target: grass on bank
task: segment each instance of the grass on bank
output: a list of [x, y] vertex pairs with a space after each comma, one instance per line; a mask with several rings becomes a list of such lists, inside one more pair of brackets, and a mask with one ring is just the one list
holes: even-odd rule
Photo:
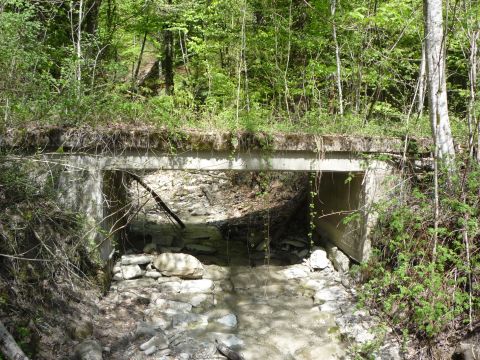
[[[183, 93], [172, 96], [160, 95], [147, 98], [139, 95], [126, 96], [112, 90], [111, 94], [85, 95], [80, 98], [72, 97], [63, 98], [50, 96], [0, 108], [0, 129], [48, 125], [88, 126], [125, 125], [146, 125], [177, 130], [184, 129], [236, 131], [243, 130], [268, 133], [281, 132], [289, 133], [336, 134], [399, 137], [407, 135], [419, 137], [431, 137], [431, 131], [428, 116], [413, 115], [409, 117], [404, 114], [386, 112], [382, 107], [377, 108], [366, 121], [367, 114], [347, 114], [343, 116], [329, 114], [321, 110], [310, 110], [305, 112], [289, 113], [283, 112], [253, 103], [249, 110], [239, 109], [238, 114], [235, 106], [222, 107], [214, 101], [199, 105]], [[464, 119], [452, 117], [452, 130], [458, 142], [463, 143], [467, 133], [467, 125]]]

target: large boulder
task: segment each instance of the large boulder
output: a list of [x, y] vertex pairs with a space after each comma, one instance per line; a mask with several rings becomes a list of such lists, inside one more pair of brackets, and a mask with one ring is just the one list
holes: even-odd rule
[[160, 271], [165, 276], [177, 276], [186, 279], [197, 279], [202, 278], [204, 271], [204, 267], [200, 261], [191, 255], [180, 253], [164, 253], [154, 258], [153, 266]]

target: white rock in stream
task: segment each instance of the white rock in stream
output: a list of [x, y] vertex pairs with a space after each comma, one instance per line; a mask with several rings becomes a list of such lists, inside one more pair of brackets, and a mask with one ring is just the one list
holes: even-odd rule
[[161, 333], [158, 333], [146, 342], [140, 345], [140, 350], [145, 351], [150, 349], [153, 347], [155, 348], [153, 352], [150, 352], [150, 354], [158, 350], [162, 350], [168, 348], [169, 343], [168, 339], [165, 334]]
[[151, 257], [143, 254], [136, 254], [132, 255], [123, 255], [121, 258], [121, 264], [124, 265], [142, 265], [150, 263], [152, 259]]
[[121, 267], [121, 270], [120, 274], [122, 275], [123, 279], [127, 280], [142, 276], [143, 272], [140, 267], [139, 265], [127, 265]]
[[157, 271], [148, 271], [145, 273], [145, 277], [147, 277], [155, 279], [159, 278], [163, 275], [159, 272]]
[[348, 298], [348, 294], [345, 289], [339, 286], [331, 286], [320, 290], [315, 293], [314, 298], [314, 304], [319, 304], [323, 302], [332, 301], [339, 301]]
[[294, 265], [287, 268], [288, 269], [281, 270], [281, 272], [286, 279], [295, 279], [308, 277], [310, 274], [310, 270], [307, 266], [299, 264], [300, 265]]
[[183, 302], [169, 300], [161, 298], [157, 298], [154, 296], [152, 296], [152, 301], [155, 306], [160, 309], [166, 313], [175, 314], [189, 312], [192, 310], [192, 304], [187, 303]]
[[113, 267], [112, 272], [115, 274], [121, 272], [121, 261], [117, 261]]
[[327, 254], [325, 250], [316, 248], [318, 249], [313, 251], [308, 261], [310, 267], [315, 270], [321, 270], [329, 267], [333, 267], [330, 261], [327, 257]]
[[217, 322], [224, 325], [228, 327], [232, 327], [232, 328], [237, 326], [237, 319], [236, 315], [232, 314], [228, 314], [216, 320], [216, 322]]
[[185, 293], [201, 293], [210, 292], [213, 288], [213, 281], [208, 279], [202, 279], [200, 280], [188, 280], [180, 281], [164, 282], [159, 284], [158, 288], [160, 292]]
[[158, 269], [163, 275], [168, 276], [177, 276], [182, 278], [191, 279], [198, 279], [202, 277], [204, 272], [204, 268], [202, 264], [199, 260], [192, 256], [187, 254], [177, 253], [163, 253], [155, 258], [153, 262], [154, 267]]

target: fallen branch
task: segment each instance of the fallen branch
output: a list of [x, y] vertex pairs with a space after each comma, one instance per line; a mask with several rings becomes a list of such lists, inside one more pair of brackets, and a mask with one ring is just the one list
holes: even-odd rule
[[1, 353], [5, 356], [7, 360], [29, 360], [27, 356], [23, 352], [17, 344], [12, 336], [5, 327], [0, 320], [0, 349]]
[[157, 193], [144, 182], [142, 180], [140, 177], [132, 173], [127, 173], [151, 194], [157, 203], [163, 210], [166, 214], [174, 219], [179, 225], [183, 230], [185, 226], [185, 225], [176, 214], [172, 211], [170, 209], [163, 201]]

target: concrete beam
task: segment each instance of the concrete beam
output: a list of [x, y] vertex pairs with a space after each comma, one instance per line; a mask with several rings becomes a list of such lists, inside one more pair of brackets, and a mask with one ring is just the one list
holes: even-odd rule
[[322, 158], [311, 152], [279, 152], [268, 154], [257, 152], [240, 153], [234, 155], [224, 152], [185, 152], [176, 154], [156, 154], [138, 155], [125, 153], [120, 155], [103, 155], [99, 156], [89, 155], [52, 155], [56, 160], [65, 164], [73, 164], [81, 168], [108, 170], [156, 170], [160, 169], [167, 170], [198, 170], [202, 171], [217, 170], [258, 171], [317, 171], [340, 172], [362, 172], [368, 169], [385, 169], [389, 166], [383, 161], [372, 160], [368, 161], [352, 154], [344, 153], [327, 153]]

